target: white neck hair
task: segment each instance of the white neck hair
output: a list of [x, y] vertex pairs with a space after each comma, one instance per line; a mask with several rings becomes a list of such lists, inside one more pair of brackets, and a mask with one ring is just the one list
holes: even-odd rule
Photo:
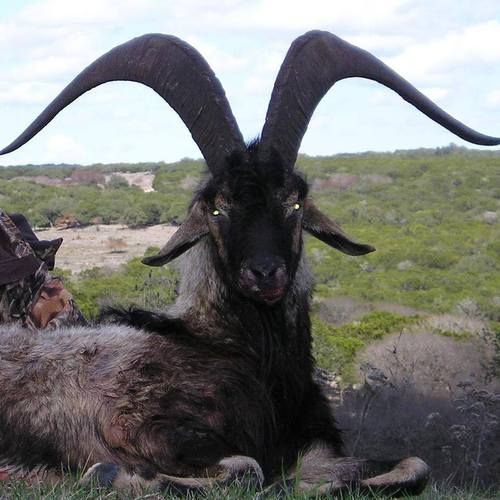
[[[180, 281], [177, 300], [167, 311], [175, 317], [183, 316], [189, 312], [194, 313], [198, 316], [213, 315], [214, 306], [222, 306], [232, 292], [228, 289], [214, 266], [209, 238], [207, 236], [178, 258], [177, 264], [180, 274]], [[311, 273], [303, 252], [302, 253], [293, 284], [288, 293], [290, 303], [297, 303], [297, 299], [302, 297], [309, 298], [312, 289], [313, 281]]]

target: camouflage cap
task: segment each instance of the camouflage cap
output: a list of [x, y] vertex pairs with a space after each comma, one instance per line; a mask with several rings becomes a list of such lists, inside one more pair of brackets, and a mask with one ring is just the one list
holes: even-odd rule
[[20, 231], [10, 217], [4, 212], [0, 210], [0, 285], [6, 284], [18, 281], [31, 275], [37, 271], [40, 266], [41, 262], [37, 257], [31, 247], [23, 238]]

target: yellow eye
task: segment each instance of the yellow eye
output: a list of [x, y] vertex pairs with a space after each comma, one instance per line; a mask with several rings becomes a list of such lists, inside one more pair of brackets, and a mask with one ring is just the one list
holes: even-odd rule
[[214, 211], [213, 209], [212, 215], [216, 216], [220, 215], [220, 211], [216, 209]]
[[294, 210], [299, 210], [301, 207], [302, 206], [298, 203], [295, 203], [293, 206]]

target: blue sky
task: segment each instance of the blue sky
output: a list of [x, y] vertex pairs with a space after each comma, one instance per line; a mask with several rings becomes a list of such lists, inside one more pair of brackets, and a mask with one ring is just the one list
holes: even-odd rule
[[[0, 114], [0, 144], [4, 146], [17, 136], [43, 108], [83, 67], [114, 46], [142, 33], [159, 32], [174, 34], [194, 45], [206, 58], [223, 84], [245, 138], [252, 139], [260, 133], [275, 76], [292, 40], [309, 29], [328, 30], [372, 52], [403, 75], [458, 119], [487, 134], [500, 136], [500, 8], [498, 0], [356, 0], [346, 1], [324, 0], [257, 0], [85, 0], [20, 0], [0, 3]], [[89, 92], [59, 115], [44, 131], [17, 152], [0, 158], [0, 165], [67, 162], [72, 163], [162, 161], [174, 161], [184, 157], [201, 157], [199, 151], [178, 116], [150, 89], [131, 83], [111, 83]], [[313, 155], [373, 150], [378, 151], [465, 143], [426, 118], [390, 91], [372, 82], [351, 79], [337, 84], [318, 106], [302, 144], [301, 152]]]

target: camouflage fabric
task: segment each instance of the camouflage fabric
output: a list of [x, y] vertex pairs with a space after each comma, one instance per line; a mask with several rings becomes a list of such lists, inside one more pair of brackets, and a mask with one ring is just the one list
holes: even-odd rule
[[32, 229], [24, 215], [17, 213], [13, 214], [9, 214], [9, 217], [21, 234], [23, 241], [28, 243], [35, 255], [39, 259], [45, 262], [49, 270], [53, 270], [55, 263], [55, 256], [64, 238], [60, 238], [53, 240], [45, 241], [40, 241]]
[[0, 211], [0, 323], [9, 323], [18, 322], [28, 328], [35, 330], [49, 328], [54, 328], [64, 325], [86, 324], [86, 322], [70, 294], [65, 288], [61, 280], [50, 275], [47, 267], [53, 267], [55, 254], [62, 243], [62, 239], [50, 241], [39, 241], [22, 214], [15, 214], [12, 218], [4, 212]]
[[9, 283], [25, 278], [36, 271], [40, 263], [29, 244], [25, 241], [16, 225], [6, 213], [0, 211], [0, 286]]

